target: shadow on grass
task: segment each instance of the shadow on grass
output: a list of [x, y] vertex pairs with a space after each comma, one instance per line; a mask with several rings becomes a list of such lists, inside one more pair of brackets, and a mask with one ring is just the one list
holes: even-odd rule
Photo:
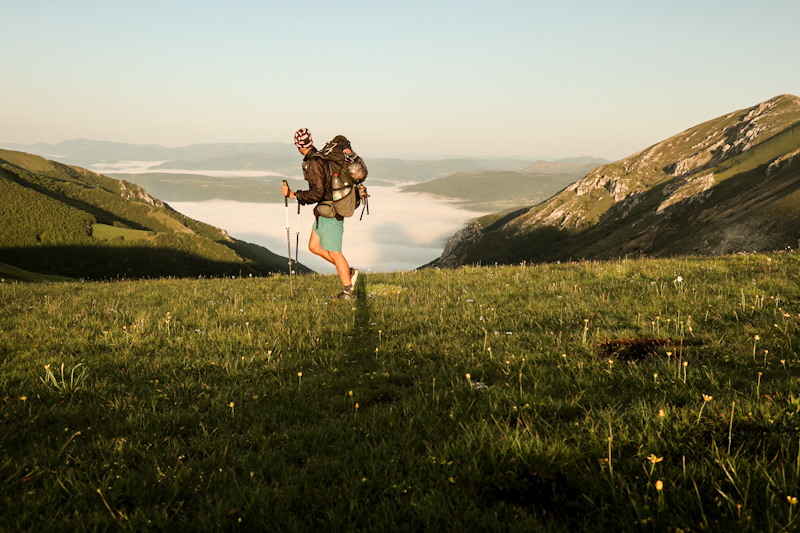
[[202, 276], [214, 277], [223, 276], [257, 276], [270, 274], [270, 270], [257, 264], [211, 259], [185, 251], [152, 246], [65, 246], [8, 247], [0, 248], [0, 257], [4, 263], [34, 273], [98, 280], [124, 278], [194, 277]]

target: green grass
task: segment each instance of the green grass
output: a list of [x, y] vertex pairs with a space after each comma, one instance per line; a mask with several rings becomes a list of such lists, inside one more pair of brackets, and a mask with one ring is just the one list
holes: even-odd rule
[[63, 276], [45, 275], [27, 271], [13, 266], [2, 263], [0, 263], [0, 283], [13, 282], [13, 281], [34, 282], [53, 282], [76, 281], [72, 278], [64, 277]]
[[[630, 260], [361, 275], [357, 302], [332, 302], [338, 282], [333, 276], [302, 275], [290, 300], [287, 277], [102, 283], [0, 284], [0, 531], [131, 530], [598, 531], [775, 531], [797, 529], [799, 508], [789, 500], [800, 496], [800, 362], [796, 346], [800, 316], [797, 255], [773, 254], [702, 259]], [[623, 340], [660, 339], [644, 352], [620, 351]]]
[[116, 227], [98, 223], [92, 225], [92, 236], [96, 239], [104, 239], [108, 240], [120, 237], [126, 240], [152, 240], [156, 238], [155, 232], [142, 230], [136, 230], [125, 228]]

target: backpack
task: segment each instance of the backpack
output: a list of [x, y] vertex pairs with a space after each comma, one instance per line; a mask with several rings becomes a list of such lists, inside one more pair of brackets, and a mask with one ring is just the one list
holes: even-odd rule
[[362, 183], [366, 179], [368, 171], [365, 162], [352, 149], [349, 141], [343, 136], [339, 135], [327, 143], [322, 149], [311, 156], [323, 159], [327, 165], [330, 185], [332, 192], [333, 201], [322, 201], [314, 209], [315, 215], [329, 218], [333, 218], [337, 215], [344, 217], [350, 217], [363, 200], [362, 217], [365, 209], [369, 215], [368, 204], [368, 196], [366, 188]]

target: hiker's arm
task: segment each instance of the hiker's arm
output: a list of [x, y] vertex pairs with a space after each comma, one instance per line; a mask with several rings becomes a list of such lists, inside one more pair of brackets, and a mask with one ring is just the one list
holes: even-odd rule
[[309, 161], [308, 174], [308, 181], [310, 189], [307, 191], [295, 191], [294, 194], [298, 202], [302, 205], [317, 203], [325, 199], [326, 169], [321, 160], [314, 158]]

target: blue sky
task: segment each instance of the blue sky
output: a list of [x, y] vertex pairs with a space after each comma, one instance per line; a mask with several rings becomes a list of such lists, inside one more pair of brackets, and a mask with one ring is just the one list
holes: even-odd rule
[[785, 93], [800, 95], [800, 70], [793, 64], [800, 47], [800, 2], [793, 0], [734, 1], [478, 1], [330, 2], [212, 1], [108, 2], [30, 0], [2, 3], [0, 111], [0, 143], [58, 142], [75, 138], [180, 146], [192, 143], [290, 141], [296, 128], [309, 127], [317, 140], [346, 134], [364, 156], [509, 155], [562, 157], [588, 155], [619, 159], [704, 121]]

